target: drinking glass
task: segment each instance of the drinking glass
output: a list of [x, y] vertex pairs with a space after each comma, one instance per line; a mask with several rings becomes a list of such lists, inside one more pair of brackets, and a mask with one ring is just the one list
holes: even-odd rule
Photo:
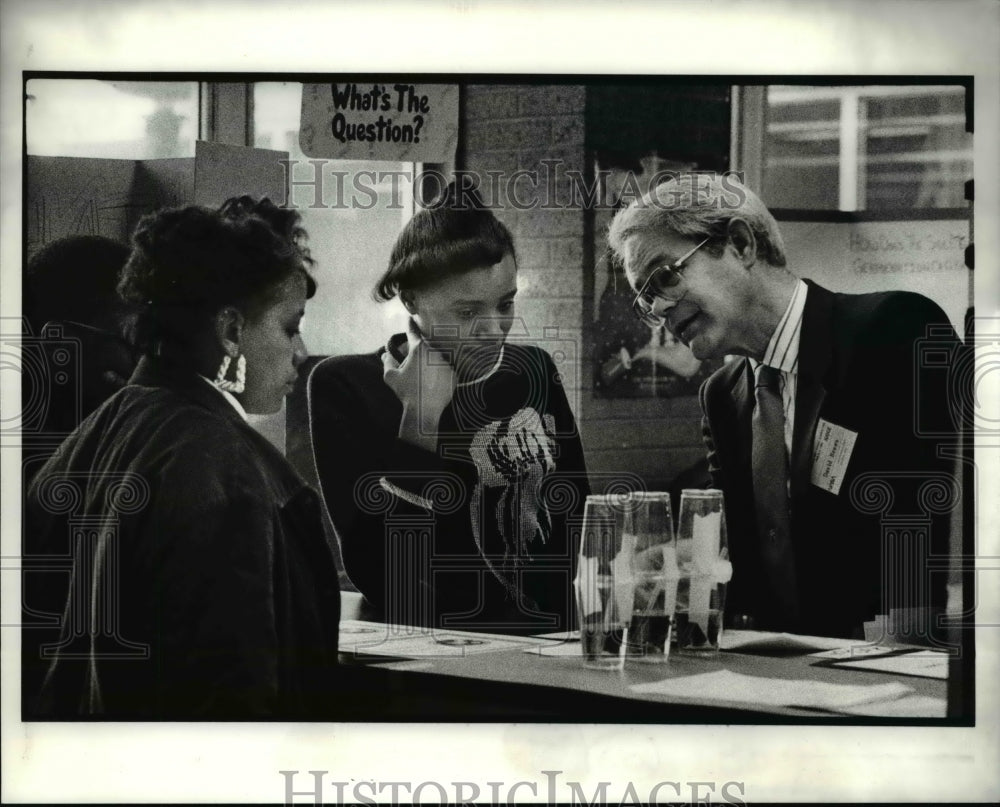
[[631, 495], [624, 517], [623, 552], [630, 554], [634, 591], [632, 614], [628, 633], [627, 654], [629, 659], [649, 663], [662, 663], [668, 660], [680, 573], [677, 560], [669, 493], [660, 492], [636, 492]]
[[583, 666], [591, 669], [618, 670], [623, 668], [628, 625], [632, 612], [632, 584], [629, 555], [622, 551], [622, 544], [626, 495], [589, 495], [585, 502], [583, 529], [580, 545], [577, 573], [574, 583], [578, 609]]
[[698, 654], [717, 652], [721, 635], [726, 586], [733, 572], [728, 557], [723, 495], [720, 490], [684, 489], [682, 493], [679, 513], [676, 552], [680, 575], [677, 593], [676, 614], [677, 645], [680, 652]]

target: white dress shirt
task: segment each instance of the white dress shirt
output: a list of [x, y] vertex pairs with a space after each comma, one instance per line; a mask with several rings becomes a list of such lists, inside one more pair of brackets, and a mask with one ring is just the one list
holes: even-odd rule
[[750, 359], [754, 372], [760, 363], [780, 370], [780, 383], [785, 420], [784, 425], [784, 439], [787, 456], [791, 456], [792, 440], [795, 412], [795, 403], [800, 335], [803, 316], [808, 287], [802, 280], [798, 280], [786, 310], [779, 321], [760, 362]]

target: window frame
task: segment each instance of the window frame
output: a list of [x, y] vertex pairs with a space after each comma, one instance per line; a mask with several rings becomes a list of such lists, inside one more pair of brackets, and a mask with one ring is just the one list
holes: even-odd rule
[[[972, 133], [972, 81], [969, 77], [951, 76], [947, 77], [920, 77], [908, 82], [905, 77], [894, 77], [887, 83], [850, 84], [842, 80], [831, 82], [813, 78], [793, 83], [783, 76], [781, 85], [769, 83], [732, 86], [733, 117], [730, 165], [742, 174], [746, 185], [759, 192], [763, 189], [767, 169], [766, 158], [768, 131], [768, 90], [774, 86], [799, 86], [813, 90], [826, 87], [830, 90], [830, 100], [838, 99], [841, 103], [838, 140], [838, 205], [836, 209], [824, 208], [768, 206], [779, 220], [909, 220], [966, 218], [971, 216], [971, 206], [949, 207], [909, 207], [870, 209], [864, 206], [864, 193], [857, 193], [865, 178], [858, 176], [859, 167], [865, 163], [859, 157], [859, 137], [862, 132], [859, 117], [845, 115], [847, 106], [870, 98], [898, 94], [900, 87], [965, 87], [966, 132]], [[970, 202], [972, 174], [971, 170], [965, 185], [964, 198]], [[970, 143], [968, 159], [973, 162], [973, 150]]]

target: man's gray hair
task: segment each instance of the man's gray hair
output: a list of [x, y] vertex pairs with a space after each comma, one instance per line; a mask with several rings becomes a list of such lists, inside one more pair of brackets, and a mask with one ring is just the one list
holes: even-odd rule
[[664, 231], [698, 240], [710, 237], [722, 240], [727, 236], [729, 221], [738, 218], [745, 221], [757, 240], [757, 254], [773, 266], [786, 266], [786, 260], [783, 241], [776, 221], [758, 196], [743, 185], [734, 173], [719, 174], [686, 173], [676, 175], [652, 188], [616, 215], [609, 228], [608, 243], [613, 253], [624, 262], [624, 249], [627, 239], [639, 232]]

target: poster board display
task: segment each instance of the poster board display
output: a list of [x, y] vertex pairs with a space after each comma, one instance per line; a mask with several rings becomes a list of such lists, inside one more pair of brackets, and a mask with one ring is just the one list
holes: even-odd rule
[[246, 193], [268, 197], [282, 205], [286, 197], [285, 166], [288, 152], [232, 146], [198, 141], [194, 158], [132, 160], [68, 157], [28, 156], [26, 168], [27, 200], [26, 208], [27, 258], [45, 245], [60, 238], [77, 235], [99, 235], [127, 244], [141, 215], [162, 207], [195, 204], [217, 205], [230, 196]]
[[833, 291], [859, 293], [889, 290], [907, 290], [922, 294], [936, 301], [948, 315], [957, 333], [963, 334], [966, 311], [972, 304], [972, 272], [965, 266], [965, 250], [970, 242], [969, 220], [965, 218], [896, 221], [778, 221], [785, 243], [788, 266], [794, 274], [811, 279]]

